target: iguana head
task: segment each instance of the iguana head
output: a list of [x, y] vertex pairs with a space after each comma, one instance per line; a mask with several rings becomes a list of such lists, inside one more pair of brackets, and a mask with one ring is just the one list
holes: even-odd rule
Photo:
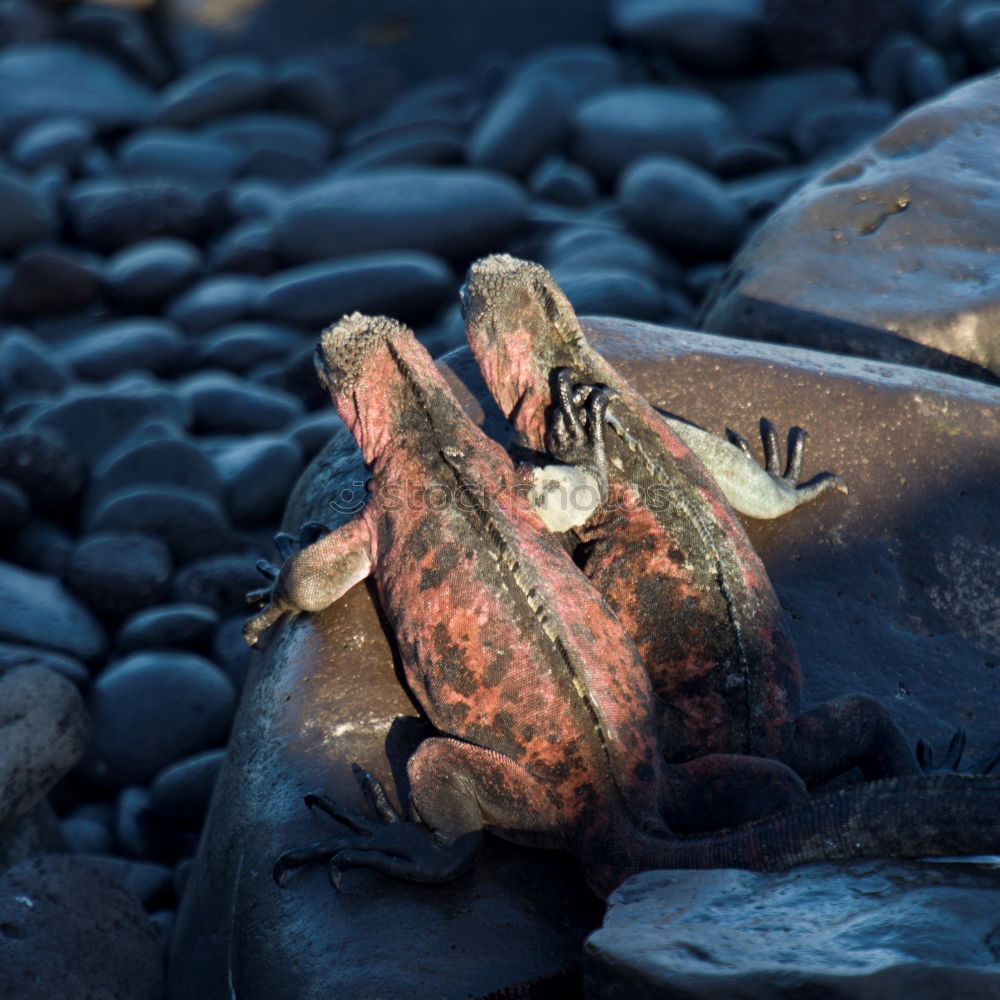
[[338, 412], [370, 460], [370, 451], [391, 434], [400, 421], [400, 410], [407, 398], [408, 372], [429, 368], [436, 373], [430, 357], [416, 340], [411, 330], [396, 320], [382, 316], [369, 316], [356, 312], [343, 318], [323, 332], [314, 359], [319, 381], [329, 393]]
[[418, 440], [423, 436], [457, 435], [461, 431], [462, 411], [426, 349], [417, 340], [412, 330], [392, 318], [355, 313], [342, 319], [324, 331], [315, 354], [315, 363], [319, 381], [330, 394], [335, 407], [361, 448], [366, 460], [370, 462], [378, 455], [391, 450], [400, 437]]
[[559, 368], [576, 368], [592, 356], [570, 303], [543, 266], [506, 255], [495, 255], [473, 263], [461, 294], [468, 341], [490, 391], [505, 414], [532, 447], [541, 447], [545, 424], [544, 410], [552, 401], [552, 372]]

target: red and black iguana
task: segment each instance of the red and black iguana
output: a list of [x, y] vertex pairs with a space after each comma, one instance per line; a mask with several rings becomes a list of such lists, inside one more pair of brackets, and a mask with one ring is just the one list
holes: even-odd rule
[[[754, 517], [775, 517], [832, 488], [847, 490], [840, 477], [825, 472], [798, 486], [804, 433], [793, 431], [786, 474], [779, 471], [773, 428], [764, 422], [766, 470], [754, 463], [745, 442], [733, 436], [739, 447], [653, 409], [586, 341], [570, 303], [543, 266], [499, 254], [473, 264], [461, 295], [469, 342], [490, 391], [515, 428], [520, 446], [540, 461], [554, 458], [590, 473], [590, 494], [604, 501], [587, 503], [587, 486], [576, 488], [583, 510], [572, 511], [575, 557], [584, 574], [606, 599], [638, 647], [657, 697], [663, 750], [669, 763], [703, 759], [703, 777], [726, 789], [734, 780], [716, 773], [710, 754], [750, 754], [783, 761], [812, 786], [858, 766], [867, 779], [921, 774], [921, 763], [884, 707], [864, 696], [844, 696], [800, 714], [801, 680], [798, 661], [768, 575], [733, 507]], [[606, 432], [587, 431], [581, 400], [596, 388], [605, 398]], [[545, 505], [544, 488], [537, 490], [537, 504]]]
[[[696, 809], [701, 787], [662, 759], [648, 674], [630, 637], [527, 502], [511, 458], [468, 419], [431, 359], [407, 329], [392, 321], [353, 315], [325, 332], [317, 359], [319, 374], [372, 471], [371, 500], [354, 520], [290, 555], [266, 594], [267, 606], [245, 626], [251, 643], [285, 612], [319, 611], [371, 573], [396, 638], [409, 690], [441, 735], [425, 740], [408, 761], [411, 819], [401, 819], [374, 777], [358, 772], [374, 820], [359, 815], [320, 795], [306, 798], [346, 826], [348, 833], [279, 857], [274, 872], [279, 881], [293, 868], [327, 859], [336, 883], [343, 869], [361, 866], [423, 882], [452, 879], [473, 863], [484, 829], [526, 844], [569, 848], [594, 891], [604, 897], [632, 873], [662, 867], [735, 867], [777, 869], [820, 859], [990, 852], [1000, 846], [1000, 779], [948, 775], [876, 782], [812, 801], [737, 828], [696, 836], [677, 836], [663, 818], [678, 813], [678, 792], [688, 783]], [[729, 757], [732, 774], [744, 760], [750, 799], [796, 800], [802, 782], [776, 760]]]

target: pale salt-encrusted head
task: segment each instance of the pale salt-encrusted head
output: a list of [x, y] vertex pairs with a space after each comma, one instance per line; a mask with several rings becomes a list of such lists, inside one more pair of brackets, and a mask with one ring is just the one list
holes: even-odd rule
[[461, 292], [462, 307], [468, 341], [490, 391], [508, 418], [518, 413], [517, 428], [530, 425], [541, 430], [545, 422], [537, 413], [551, 402], [552, 371], [563, 367], [573, 368], [589, 350], [571, 305], [548, 271], [542, 265], [505, 255], [494, 255], [473, 263]]

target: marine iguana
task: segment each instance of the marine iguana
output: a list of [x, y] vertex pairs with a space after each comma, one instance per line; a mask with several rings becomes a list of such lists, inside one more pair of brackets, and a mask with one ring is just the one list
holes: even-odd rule
[[[920, 774], [921, 768], [905, 737], [882, 706], [863, 695], [838, 698], [800, 715], [801, 673], [780, 606], [763, 565], [725, 495], [742, 500], [741, 507], [750, 514], [781, 513], [831, 488], [844, 488], [841, 478], [826, 472], [797, 488], [803, 436], [793, 435], [786, 475], [780, 476], [773, 430], [764, 424], [767, 469], [762, 469], [730, 444], [662, 416], [587, 343], [570, 304], [544, 267], [500, 254], [473, 264], [462, 293], [468, 338], [487, 385], [529, 452], [582, 466], [599, 481], [607, 502], [586, 507], [574, 529], [577, 561], [636, 642], [658, 698], [662, 746], [667, 760], [676, 763], [718, 753], [761, 755], [787, 763], [811, 786], [859, 766], [866, 779]], [[614, 394], [607, 404], [607, 433], [587, 436], [577, 407], [594, 385]], [[726, 467], [724, 491], [700, 459]]]
[[[404, 326], [355, 314], [325, 331], [317, 358], [320, 377], [372, 470], [371, 499], [355, 519], [289, 556], [265, 595], [268, 604], [244, 628], [251, 644], [285, 612], [318, 611], [372, 573], [413, 695], [440, 734], [422, 741], [407, 763], [411, 820], [402, 819], [375, 778], [359, 770], [359, 781], [375, 818], [364, 817], [319, 794], [305, 799], [347, 827], [348, 833], [279, 857], [274, 870], [279, 882], [294, 868], [327, 859], [336, 885], [344, 869], [361, 867], [420, 881], [451, 880], [472, 865], [485, 829], [521, 843], [570, 849], [593, 890], [603, 897], [632, 873], [658, 867], [719, 867], [778, 868], [827, 858], [986, 852], [1000, 845], [1000, 779], [942, 776], [875, 782], [737, 828], [689, 838], [673, 834], [663, 816], [684, 770], [663, 763], [649, 678], [632, 640], [518, 490], [517, 471], [505, 451], [469, 421], [427, 353]], [[748, 773], [794, 786], [798, 779], [777, 761], [749, 758]]]

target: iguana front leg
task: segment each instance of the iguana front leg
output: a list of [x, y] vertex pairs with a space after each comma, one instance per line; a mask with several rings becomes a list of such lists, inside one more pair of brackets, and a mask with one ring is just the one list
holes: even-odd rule
[[759, 465], [747, 441], [737, 433], [727, 429], [727, 441], [699, 427], [671, 415], [661, 413], [662, 418], [706, 467], [734, 508], [747, 516], [759, 519], [775, 519], [832, 489], [847, 493], [847, 485], [840, 476], [830, 472], [821, 472], [806, 482], [799, 483], [807, 432], [798, 426], [789, 431], [786, 466], [782, 472], [777, 434], [774, 424], [765, 418], [759, 422], [764, 454], [764, 466]]
[[364, 519], [359, 516], [333, 531], [320, 535], [327, 530], [315, 522], [309, 522], [301, 528], [298, 543], [285, 532], [275, 537], [275, 544], [284, 561], [279, 570], [264, 561], [258, 562], [258, 569], [271, 581], [269, 585], [246, 596], [249, 603], [266, 603], [260, 612], [248, 620], [242, 631], [249, 646], [255, 646], [261, 635], [285, 613], [316, 612], [325, 609], [355, 584], [366, 578], [371, 572], [372, 556], [369, 529]]
[[596, 509], [608, 500], [608, 475], [604, 433], [607, 405], [617, 393], [605, 386], [574, 386], [569, 369], [560, 369], [553, 373], [556, 408], [546, 435], [546, 448], [556, 463], [533, 468], [530, 502], [550, 531], [560, 533], [585, 524]]

